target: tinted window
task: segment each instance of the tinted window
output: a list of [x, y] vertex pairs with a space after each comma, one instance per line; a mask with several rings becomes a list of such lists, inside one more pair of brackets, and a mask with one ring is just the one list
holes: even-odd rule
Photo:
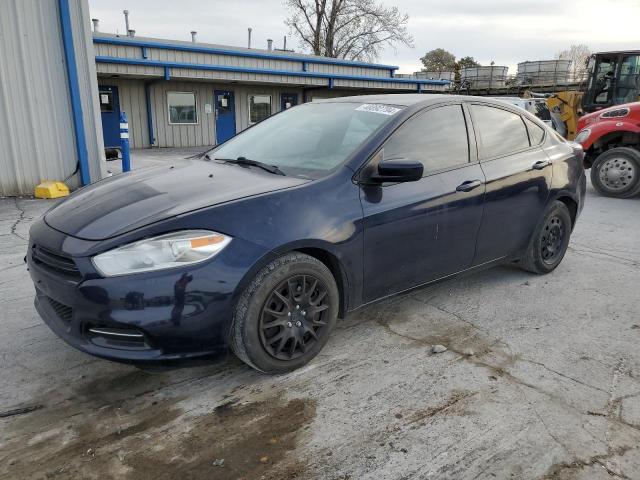
[[194, 92], [168, 92], [167, 97], [169, 113], [169, 124], [197, 124], [196, 100]]
[[499, 156], [506, 155], [529, 147], [529, 142], [527, 132], [521, 117], [518, 115], [502, 109], [480, 105], [472, 105], [474, 125], [480, 137], [484, 153], [483, 158], [493, 158]]
[[102, 91], [99, 93], [101, 112], [113, 112], [114, 110], [113, 100], [113, 96], [112, 92], [106, 91]]
[[401, 158], [417, 160], [423, 163], [425, 172], [430, 172], [467, 163], [469, 158], [467, 131], [461, 105], [451, 105], [433, 109], [414, 117], [400, 127], [391, 137], [384, 146], [384, 155], [386, 159]]
[[530, 141], [533, 146], [541, 144], [543, 140], [544, 136], [544, 129], [538, 125], [531, 121], [525, 118], [525, 122], [527, 126], [529, 133]]
[[270, 95], [251, 95], [248, 97], [249, 105], [249, 123], [251, 124], [259, 122], [265, 119], [271, 115], [271, 105], [272, 101]]
[[288, 175], [297, 175], [314, 178], [318, 178], [342, 163], [374, 132], [394, 117], [402, 108], [384, 105], [339, 102], [333, 103], [306, 103], [290, 108], [268, 118], [229, 140], [212, 151], [209, 156], [217, 158], [236, 158], [240, 156], [278, 166]]

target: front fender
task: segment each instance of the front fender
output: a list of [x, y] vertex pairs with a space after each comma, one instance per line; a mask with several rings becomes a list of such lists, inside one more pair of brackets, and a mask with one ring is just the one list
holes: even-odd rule
[[637, 125], [631, 122], [620, 119], [616, 121], [609, 121], [591, 124], [586, 127], [590, 129], [591, 133], [588, 138], [580, 143], [585, 151], [589, 150], [594, 144], [604, 137], [613, 133], [620, 134], [629, 133], [636, 134], [640, 134], [640, 126]]

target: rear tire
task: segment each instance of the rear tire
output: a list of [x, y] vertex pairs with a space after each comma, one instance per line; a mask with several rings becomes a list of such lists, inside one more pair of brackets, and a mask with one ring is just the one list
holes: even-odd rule
[[336, 322], [339, 306], [339, 295], [335, 280], [330, 270], [321, 262], [315, 258], [299, 252], [292, 252], [273, 261], [259, 272], [241, 296], [236, 307], [230, 340], [231, 348], [241, 360], [259, 371], [271, 374], [286, 373], [301, 367], [314, 358], [325, 345]]
[[566, 205], [559, 201], [554, 201], [547, 209], [542, 219], [533, 234], [526, 252], [518, 264], [522, 268], [535, 274], [546, 274], [552, 272], [561, 262], [566, 252], [569, 242], [572, 226], [571, 215]]
[[619, 147], [605, 151], [596, 158], [592, 165], [590, 174], [592, 183], [595, 189], [602, 195], [617, 198], [628, 198], [640, 193], [640, 152], [630, 147]]

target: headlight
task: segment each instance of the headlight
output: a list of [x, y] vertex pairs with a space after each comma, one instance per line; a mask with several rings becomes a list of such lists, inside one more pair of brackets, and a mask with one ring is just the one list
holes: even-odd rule
[[591, 130], [587, 128], [580, 131], [577, 136], [576, 136], [574, 141], [578, 143], [581, 143], [587, 140], [591, 132]]
[[113, 276], [158, 270], [194, 264], [212, 258], [225, 248], [231, 240], [231, 237], [215, 232], [203, 230], [191, 230], [172, 233], [139, 241], [98, 255], [93, 258], [93, 264], [103, 276]]

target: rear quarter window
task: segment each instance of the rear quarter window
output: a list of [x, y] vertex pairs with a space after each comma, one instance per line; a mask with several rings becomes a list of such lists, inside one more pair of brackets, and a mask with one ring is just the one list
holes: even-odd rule
[[525, 117], [525, 122], [529, 135], [531, 145], [534, 146], [540, 145], [544, 139], [545, 131], [543, 128], [532, 121], [526, 118]]

